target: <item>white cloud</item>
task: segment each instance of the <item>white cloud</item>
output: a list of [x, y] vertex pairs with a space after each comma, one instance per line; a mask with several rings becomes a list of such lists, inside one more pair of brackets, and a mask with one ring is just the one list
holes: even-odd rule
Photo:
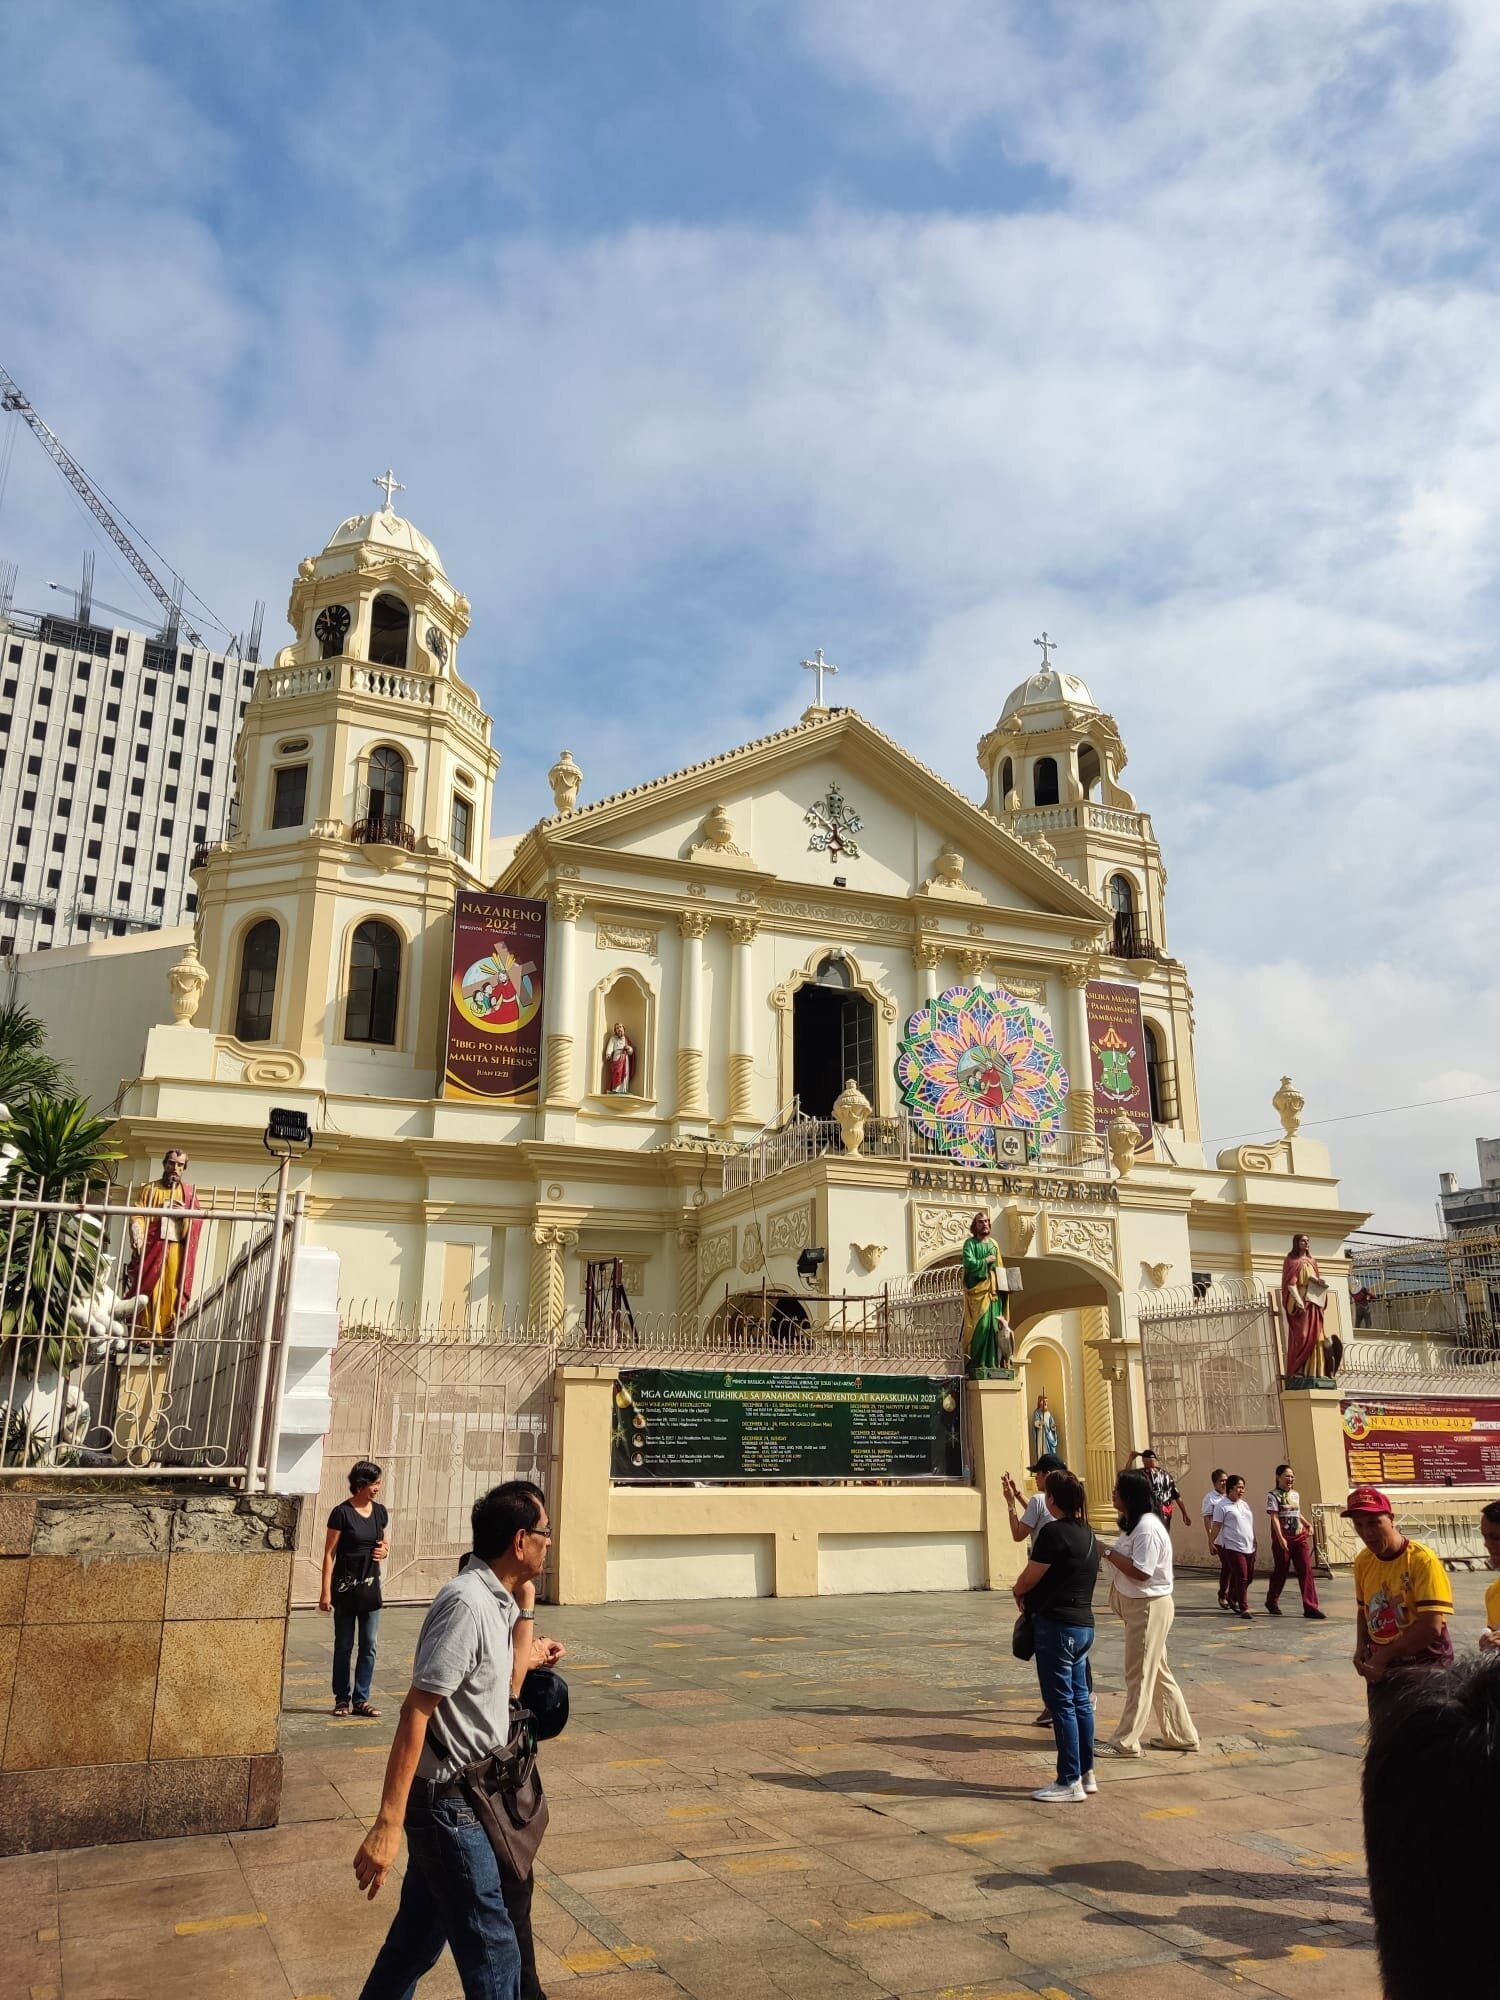
[[[973, 790], [973, 747], [1046, 626], [1125, 731], [1139, 801], [1154, 814], [1171, 875], [1171, 942], [1197, 980], [1204, 1105], [1213, 1132], [1261, 1127], [1277, 1075], [1291, 1068], [1319, 1115], [1438, 1095], [1442, 1076], [1494, 1079], [1496, 768], [1500, 737], [1490, 562], [1500, 507], [1499, 305], [1483, 175], [1500, 38], [1483, 7], [1178, 5], [1057, 8], [1040, 29], [1026, 8], [827, 0], [748, 12], [746, 33], [788, 33], [843, 86], [864, 146], [898, 129], [947, 161], [964, 212], [895, 213], [815, 196], [796, 225], [643, 223], [581, 235], [474, 226], [442, 206], [454, 175], [486, 178], [527, 210], [547, 158], [521, 116], [438, 143], [462, 65], [431, 32], [403, 31], [400, 115], [354, 143], [337, 107], [375, 104], [392, 56], [365, 38], [338, 79], [244, 133], [216, 120], [106, 12], [84, 51], [86, 96], [109, 98], [118, 173], [62, 142], [57, 108], [76, 87], [54, 52], [7, 134], [0, 267], [16, 277], [2, 357], [81, 457], [213, 603], [238, 622], [263, 593], [274, 635], [291, 572], [391, 462], [476, 612], [464, 662], [496, 713], [506, 825], [545, 809], [544, 770], [566, 740], [595, 795], [793, 718], [805, 699], [795, 661], [820, 640], [844, 669], [838, 691]], [[1466, 1170], [1460, 1136], [1486, 1123], [1486, 1103], [1332, 1130], [1352, 1204], [1379, 1199], [1382, 1226], [1426, 1223], [1434, 1163]], [[18, 456], [0, 539], [35, 575], [56, 573], [79, 534], [46, 469]], [[1053, 176], [1052, 206], [1011, 213], [985, 205], [986, 143]], [[247, 248], [241, 219], [260, 146], [286, 177], [283, 233]]]

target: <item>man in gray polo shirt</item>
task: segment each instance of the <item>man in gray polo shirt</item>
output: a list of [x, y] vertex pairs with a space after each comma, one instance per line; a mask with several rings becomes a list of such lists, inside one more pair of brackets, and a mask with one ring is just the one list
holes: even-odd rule
[[404, 1825], [409, 1853], [400, 1904], [359, 2000], [411, 2000], [420, 1979], [450, 1946], [467, 2000], [519, 2000], [520, 1958], [497, 1863], [487, 1837], [456, 1781], [459, 1770], [505, 1744], [509, 1733], [514, 1628], [531, 1613], [518, 1608], [517, 1593], [543, 1569], [551, 1531], [538, 1489], [514, 1480], [490, 1490], [472, 1508], [473, 1552], [459, 1573], [438, 1591], [422, 1624], [411, 1677], [389, 1754], [379, 1814], [354, 1859], [356, 1878], [371, 1899], [377, 1894], [396, 1858]]

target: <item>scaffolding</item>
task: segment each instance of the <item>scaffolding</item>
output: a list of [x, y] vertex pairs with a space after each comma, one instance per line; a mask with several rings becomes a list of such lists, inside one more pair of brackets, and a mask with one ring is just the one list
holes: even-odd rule
[[1462, 1348], [1500, 1353], [1500, 1227], [1460, 1231], [1442, 1238], [1414, 1238], [1375, 1246], [1356, 1239], [1352, 1254], [1351, 1290], [1354, 1306], [1355, 1334], [1438, 1335]]

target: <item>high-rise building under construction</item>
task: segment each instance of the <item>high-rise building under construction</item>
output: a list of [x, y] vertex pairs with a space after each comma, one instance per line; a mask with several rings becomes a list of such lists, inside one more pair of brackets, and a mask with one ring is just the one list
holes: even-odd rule
[[191, 921], [196, 905], [190, 868], [196, 847], [224, 836], [233, 784], [233, 745], [256, 670], [237, 657], [135, 631], [0, 607], [0, 825], [8, 830], [0, 895], [0, 955], [57, 948], [99, 937], [155, 930]]

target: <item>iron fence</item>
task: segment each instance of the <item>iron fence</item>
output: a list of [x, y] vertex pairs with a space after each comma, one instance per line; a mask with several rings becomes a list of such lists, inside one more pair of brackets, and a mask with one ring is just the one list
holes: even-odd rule
[[961, 1273], [956, 1267], [938, 1269], [862, 1294], [831, 1294], [764, 1285], [727, 1294], [714, 1308], [689, 1314], [645, 1311], [599, 1315], [591, 1326], [584, 1314], [571, 1308], [560, 1318], [540, 1318], [521, 1308], [434, 1319], [415, 1307], [383, 1301], [344, 1301], [340, 1308], [340, 1345], [361, 1340], [414, 1344], [436, 1342], [534, 1350], [551, 1356], [554, 1363], [629, 1356], [634, 1365], [711, 1365], [732, 1356], [737, 1368], [764, 1366], [793, 1372], [880, 1364], [896, 1372], [946, 1374], [961, 1365]]
[[[903, 1113], [866, 1120], [859, 1159], [938, 1163], [983, 1171], [1053, 1171], [1082, 1178], [1105, 1180], [1109, 1175], [1105, 1143], [1093, 1135], [1068, 1131], [1042, 1132], [1030, 1127], [992, 1127], [977, 1145], [970, 1127], [960, 1119], [941, 1120], [941, 1134], [934, 1135]], [[822, 1156], [849, 1154], [838, 1122], [799, 1114], [723, 1159], [723, 1186], [726, 1193], [742, 1189]]]
[[1158, 1291], [1139, 1312], [1139, 1328], [1151, 1440], [1171, 1464], [1187, 1465], [1195, 1439], [1250, 1434], [1281, 1434], [1283, 1424], [1280, 1394], [1280, 1352], [1274, 1302], [1253, 1280], [1228, 1279], [1199, 1292], [1190, 1287]]
[[288, 1201], [283, 1178], [274, 1194], [196, 1190], [169, 1202], [155, 1185], [85, 1187], [80, 1197], [56, 1202], [19, 1186], [0, 1198], [0, 1478], [44, 1473], [66, 1477], [214, 1478], [256, 1486], [264, 1482], [264, 1458], [276, 1428], [279, 1375], [274, 1363], [284, 1323], [290, 1252], [299, 1225], [301, 1197]]
[[[1480, 1509], [1477, 1504], [1462, 1512], [1449, 1505], [1416, 1502], [1406, 1504], [1398, 1493], [1394, 1498], [1397, 1525], [1402, 1533], [1430, 1546], [1448, 1568], [1484, 1568], [1487, 1561], [1479, 1526]], [[1362, 1545], [1350, 1522], [1344, 1519], [1337, 1502], [1311, 1506], [1316, 1561], [1325, 1569], [1351, 1566]]]

